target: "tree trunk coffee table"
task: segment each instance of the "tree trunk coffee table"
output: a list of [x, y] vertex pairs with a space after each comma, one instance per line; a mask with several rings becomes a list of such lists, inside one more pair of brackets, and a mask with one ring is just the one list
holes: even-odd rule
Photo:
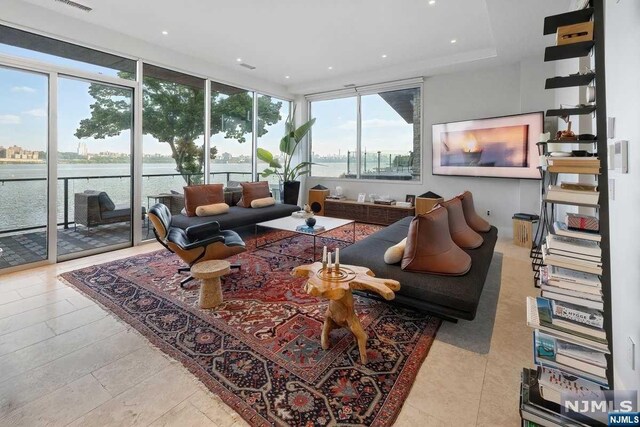
[[196, 264], [191, 267], [191, 275], [195, 278], [202, 280], [200, 291], [199, 303], [200, 307], [206, 309], [215, 307], [223, 302], [223, 298], [220, 277], [230, 272], [230, 262], [222, 260], [208, 260]]
[[321, 345], [324, 350], [329, 349], [329, 335], [332, 329], [339, 327], [347, 327], [356, 336], [362, 365], [367, 363], [366, 348], [367, 335], [363, 329], [355, 311], [352, 290], [363, 290], [375, 292], [387, 300], [395, 299], [395, 291], [400, 290], [400, 283], [396, 280], [377, 278], [373, 277], [374, 273], [366, 267], [347, 265], [341, 265], [338, 273], [333, 269], [330, 273], [322, 268], [322, 263], [317, 262], [296, 267], [290, 273], [296, 277], [308, 277], [304, 290], [310, 295], [327, 298], [329, 302], [324, 321], [321, 338]]

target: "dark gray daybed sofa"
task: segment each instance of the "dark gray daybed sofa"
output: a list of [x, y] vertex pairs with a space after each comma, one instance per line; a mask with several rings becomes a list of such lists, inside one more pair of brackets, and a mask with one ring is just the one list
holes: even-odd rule
[[172, 215], [171, 226], [178, 227], [184, 229], [190, 226], [216, 221], [220, 223], [220, 228], [224, 230], [236, 229], [262, 222], [288, 216], [292, 213], [301, 210], [298, 206], [286, 204], [276, 204], [272, 206], [261, 208], [247, 208], [236, 206], [231, 206], [226, 214], [200, 217], [195, 216], [191, 217], [182, 214]]
[[402, 287], [397, 293], [394, 302], [441, 316], [446, 320], [456, 321], [459, 319], [474, 320], [477, 308], [488, 271], [497, 239], [497, 230], [494, 226], [486, 233], [480, 233], [485, 241], [479, 248], [465, 251], [471, 256], [472, 264], [470, 271], [462, 276], [446, 276], [402, 271], [400, 264], [390, 265], [385, 263], [383, 257], [386, 250], [406, 237], [412, 217], [407, 217], [364, 239], [340, 251], [341, 263], [368, 267], [378, 277], [398, 280]]

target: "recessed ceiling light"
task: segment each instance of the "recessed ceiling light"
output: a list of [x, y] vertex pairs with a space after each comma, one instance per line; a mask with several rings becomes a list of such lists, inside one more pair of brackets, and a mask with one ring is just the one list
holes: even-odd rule
[[242, 58], [237, 58], [236, 61], [238, 62], [242, 62]]
[[334, 67], [330, 66], [329, 65], [328, 70], [333, 70], [333, 68]]
[[288, 75], [284, 77], [286, 78], [284, 79], [290, 79], [290, 76]]
[[164, 36], [168, 35], [168, 31], [164, 30], [162, 31], [162, 35], [166, 35]]
[[386, 54], [382, 54], [381, 57], [383, 58], [387, 58], [387, 55]]
[[428, 4], [432, 6], [435, 5], [436, 1], [437, 0], [429, 0]]
[[453, 44], [454, 44], [458, 41], [455, 39], [451, 39], [450, 43]]

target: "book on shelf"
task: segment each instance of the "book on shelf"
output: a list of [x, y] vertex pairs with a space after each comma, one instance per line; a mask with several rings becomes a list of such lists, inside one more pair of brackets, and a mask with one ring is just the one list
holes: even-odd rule
[[304, 233], [313, 234], [325, 231], [325, 227], [320, 225], [315, 225], [312, 227], [305, 225], [301, 225], [296, 227], [296, 231]]
[[538, 316], [540, 324], [555, 329], [579, 335], [585, 338], [591, 339], [602, 343], [606, 343], [606, 332], [601, 328], [584, 325], [574, 321], [569, 321], [554, 315], [552, 304], [552, 300], [544, 297], [536, 297], [536, 303], [538, 311]]
[[[544, 282], [542, 279], [540, 282], [540, 287], [542, 291], [547, 292], [554, 294], [560, 294], [564, 296], [578, 298], [590, 301], [598, 302], [602, 303], [603, 300], [602, 291], [596, 288], [590, 288], [588, 292], [580, 291], [569, 289], [551, 284], [548, 282]], [[586, 305], [582, 304], [583, 308]]]
[[555, 291], [541, 290], [541, 296], [548, 299], [554, 299], [552, 300], [562, 301], [598, 310], [604, 310], [604, 304], [601, 298], [586, 298], [569, 295], [565, 293], [553, 292]]
[[591, 174], [596, 175], [600, 174], [600, 167], [590, 167], [568, 166], [556, 166], [550, 165], [545, 168], [549, 172], [555, 173], [578, 174]]
[[545, 266], [544, 271], [549, 280], [568, 282], [583, 285], [601, 288], [601, 282], [598, 275], [578, 271], [555, 266]]
[[547, 162], [549, 165], [562, 166], [592, 167], [600, 167], [600, 161], [598, 157], [578, 157], [574, 156], [566, 157], [554, 157], [552, 156], [547, 158]]
[[580, 345], [590, 349], [600, 351], [609, 354], [610, 352], [606, 343], [601, 340], [595, 340], [590, 337], [586, 337], [571, 331], [567, 331], [561, 328], [554, 327], [540, 321], [538, 311], [536, 300], [534, 297], [527, 297], [526, 305], [527, 309], [527, 325], [535, 329], [538, 329], [548, 334], [568, 342]]
[[565, 190], [586, 191], [597, 192], [597, 186], [595, 185], [579, 183], [571, 182], [561, 182], [560, 187], [561, 189]]
[[575, 296], [598, 301], [602, 301], [602, 296], [601, 285], [599, 282], [596, 284], [586, 285], [565, 280], [557, 278], [551, 278], [548, 271], [551, 266], [540, 266], [540, 284], [543, 290], [561, 293], [571, 296]]
[[[538, 384], [541, 397], [545, 400], [560, 405], [562, 401], [562, 394], [565, 393], [575, 396], [575, 400], [593, 400], [600, 401], [604, 399], [604, 394], [601, 386], [585, 379], [563, 373], [559, 370], [545, 367], [539, 367], [537, 372], [538, 374]], [[603, 413], [591, 413], [590, 416], [595, 417], [601, 421], [607, 419], [607, 412]]]
[[571, 269], [583, 272], [601, 275], [602, 273], [602, 266], [601, 262], [595, 262], [587, 260], [570, 257], [558, 254], [549, 253], [546, 243], [542, 245], [542, 252], [544, 264]]
[[549, 255], [556, 255], [564, 258], [569, 261], [575, 260], [587, 261], [595, 264], [593, 266], [601, 265], [601, 255], [595, 255], [562, 249], [555, 248], [551, 246], [552, 242], [551, 241], [552, 239], [549, 234], [545, 240]]
[[587, 267], [594, 268], [601, 267], [601, 257], [585, 255], [559, 250], [551, 249], [546, 242], [544, 246], [547, 256], [557, 260], [574, 264], [578, 267]]
[[547, 192], [546, 199], [551, 202], [560, 202], [581, 204], [596, 205], [598, 204], [599, 196], [599, 192], [595, 191], [583, 191], [562, 189], [560, 186], [550, 185]]
[[600, 234], [590, 232], [571, 230], [567, 227], [566, 223], [559, 221], [555, 221], [553, 224], [553, 229], [552, 233], [559, 236], [569, 237], [599, 242], [602, 240]]
[[555, 319], [563, 319], [596, 328], [604, 328], [604, 318], [602, 312], [594, 309], [589, 309], [585, 307], [561, 301], [551, 300], [551, 304], [552, 314]]
[[547, 427], [564, 426], [582, 426], [593, 425], [593, 420], [582, 415], [575, 414], [570, 417], [562, 413], [560, 405], [554, 402], [548, 401], [541, 397], [538, 379], [538, 373], [537, 369], [524, 368], [522, 374], [520, 405], [520, 413], [522, 418], [538, 425]]
[[538, 330], [534, 330], [534, 364], [541, 366], [548, 367], [560, 370], [568, 374], [582, 377], [601, 386], [608, 388], [608, 382], [606, 376], [606, 369], [607, 365], [604, 353], [589, 349], [585, 347], [569, 343], [553, 336], [542, 332]]
[[547, 236], [547, 246], [551, 249], [577, 254], [587, 255], [597, 257], [601, 257], [602, 252], [600, 247], [597, 242], [564, 236], [559, 236], [551, 234]]

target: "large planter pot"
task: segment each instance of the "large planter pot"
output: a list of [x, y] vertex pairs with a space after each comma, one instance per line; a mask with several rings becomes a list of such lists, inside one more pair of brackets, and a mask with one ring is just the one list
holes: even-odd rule
[[300, 181], [285, 181], [283, 184], [283, 203], [287, 204], [296, 205], [298, 204], [298, 198], [300, 187]]

